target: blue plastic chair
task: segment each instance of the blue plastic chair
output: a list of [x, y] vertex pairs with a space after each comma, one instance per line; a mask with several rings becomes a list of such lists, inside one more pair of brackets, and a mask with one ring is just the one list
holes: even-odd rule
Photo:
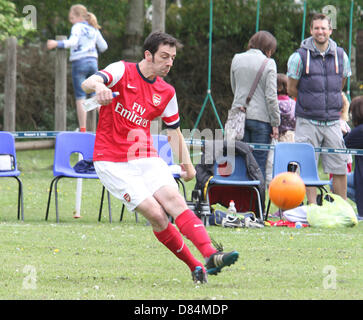
[[[152, 135], [153, 143], [153, 144], [157, 151], [159, 156], [170, 166], [175, 164], [173, 158], [173, 153], [170, 145], [168, 140], [168, 136], [164, 135]], [[174, 178], [178, 184], [178, 185], [182, 187], [184, 197], [186, 200], [186, 189], [184, 184], [182, 180], [181, 179], [180, 174], [173, 173]]]
[[[59, 222], [58, 197], [58, 191], [57, 184], [61, 178], [71, 178], [94, 179], [99, 179], [96, 173], [77, 173], [70, 164], [70, 158], [73, 153], [78, 153], [82, 154], [84, 160], [93, 159], [93, 154], [95, 139], [95, 134], [91, 133], [71, 132], [60, 132], [56, 137], [53, 170], [54, 177], [51, 182], [46, 212], [45, 220], [48, 220], [49, 208], [54, 184], [55, 194], [56, 222]], [[104, 186], [102, 190], [101, 204], [99, 214], [99, 220], [100, 220], [105, 189]], [[109, 220], [112, 221], [109, 192], [107, 191], [109, 207]]]
[[[317, 187], [319, 190], [322, 198], [324, 192], [328, 192], [324, 186], [329, 184], [329, 180], [320, 180], [317, 166], [314, 147], [310, 144], [306, 143], [296, 143], [280, 142], [275, 145], [274, 152], [274, 158], [272, 179], [273, 178], [280, 173], [288, 171], [289, 164], [294, 162], [298, 164], [300, 177], [302, 178], [306, 187]], [[270, 206], [270, 199], [267, 207], [266, 218], [268, 214]]]
[[[206, 194], [209, 202], [209, 193], [211, 189], [217, 186], [230, 186], [251, 189], [250, 210], [251, 210], [253, 198], [254, 193], [257, 201], [259, 218], [263, 221], [263, 215], [261, 197], [258, 187], [261, 182], [258, 180], [251, 180], [247, 174], [246, 162], [243, 156], [237, 154], [233, 157], [229, 156], [221, 157], [216, 159], [213, 165], [213, 176], [210, 180], [208, 185]], [[237, 206], [238, 199], [234, 199]]]
[[21, 218], [24, 222], [24, 217], [23, 194], [23, 185], [21, 180], [19, 176], [21, 172], [18, 170], [17, 165], [15, 146], [15, 140], [13, 136], [10, 132], [2, 131], [0, 133], [0, 155], [10, 155], [13, 160], [13, 169], [5, 171], [0, 171], [0, 177], [12, 177], [16, 179], [18, 183], [18, 210], [17, 215], [18, 221], [20, 218], [21, 213]]

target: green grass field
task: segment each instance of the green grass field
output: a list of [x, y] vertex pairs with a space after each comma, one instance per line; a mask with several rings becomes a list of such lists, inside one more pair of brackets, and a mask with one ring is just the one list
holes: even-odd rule
[[[32, 151], [17, 151], [18, 163], [24, 187], [25, 222], [17, 221], [17, 185], [15, 179], [0, 178], [0, 254], [2, 262], [0, 266], [0, 300], [31, 299], [62, 299], [151, 300], [192, 300], [311, 299], [358, 299], [363, 299], [363, 248], [363, 224], [350, 228], [324, 229], [309, 228], [297, 229], [282, 227], [266, 227], [262, 229], [224, 229], [220, 227], [207, 227], [211, 237], [224, 244], [226, 250], [239, 250], [240, 258], [236, 264], [226, 269], [217, 276], [210, 276], [207, 285], [193, 285], [189, 269], [156, 240], [150, 227], [141, 216], [136, 224], [134, 214], [127, 212], [120, 223], [121, 202], [111, 196], [113, 221], [109, 224], [107, 204], [105, 200], [101, 222], [97, 221], [102, 187], [97, 180], [83, 180], [82, 219], [73, 219], [76, 184], [76, 179], [62, 179], [59, 184], [60, 192], [59, 202], [60, 224], [55, 223], [55, 207], [53, 198], [48, 222], [44, 220], [48, 193], [52, 174], [53, 149]], [[186, 240], [197, 257], [202, 258], [190, 242]], [[190, 193], [195, 183], [190, 181], [187, 185]]]

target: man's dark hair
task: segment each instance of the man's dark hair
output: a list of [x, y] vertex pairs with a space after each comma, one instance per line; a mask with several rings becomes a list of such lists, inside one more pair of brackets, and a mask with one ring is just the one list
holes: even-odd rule
[[182, 45], [177, 39], [170, 35], [166, 33], [158, 31], [152, 33], [145, 39], [143, 48], [145, 52], [147, 49], [153, 56], [158, 49], [161, 44], [164, 45], [168, 45], [172, 47], [182, 48]]
[[249, 41], [248, 46], [248, 50], [251, 49], [258, 49], [262, 51], [266, 56], [269, 51], [271, 51], [271, 55], [275, 53], [277, 45], [277, 43], [276, 39], [270, 32], [261, 30], [263, 31], [259, 31], [252, 36]]
[[349, 111], [351, 114], [352, 122], [354, 126], [359, 126], [357, 125], [363, 124], [363, 96], [357, 96], [359, 97], [355, 97], [351, 102]]
[[329, 24], [329, 29], [332, 29], [332, 25], [330, 17], [327, 16], [327, 15], [319, 13], [317, 13], [313, 15], [310, 25], [310, 29], [312, 29], [313, 25], [313, 22], [317, 20], [327, 20]]

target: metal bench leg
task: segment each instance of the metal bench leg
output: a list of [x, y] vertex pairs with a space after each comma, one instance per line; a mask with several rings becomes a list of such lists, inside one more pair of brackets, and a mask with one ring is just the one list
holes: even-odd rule
[[60, 178], [56, 177], [58, 178], [56, 179], [54, 187], [55, 187], [55, 199], [56, 215], [56, 222], [59, 223], [59, 219], [58, 204], [58, 192], [57, 185]]
[[101, 221], [102, 210], [103, 206], [104, 196], [105, 191], [105, 187], [103, 185], [101, 197], [101, 201], [100, 205], [99, 214], [98, 221]]
[[21, 213], [21, 218], [23, 222], [24, 220], [24, 214], [23, 197], [23, 189], [22, 182], [19, 178], [15, 176], [14, 178], [18, 181], [18, 211], [17, 216], [18, 220], [20, 219], [20, 215]]
[[50, 207], [51, 196], [53, 188], [54, 183], [57, 178], [56, 176], [51, 182], [50, 186], [50, 190], [49, 192], [47, 206], [45, 220], [48, 220], [49, 209]]
[[111, 203], [110, 194], [108, 190], [107, 191], [108, 202], [109, 216], [109, 222], [112, 223], [112, 218], [111, 207]]

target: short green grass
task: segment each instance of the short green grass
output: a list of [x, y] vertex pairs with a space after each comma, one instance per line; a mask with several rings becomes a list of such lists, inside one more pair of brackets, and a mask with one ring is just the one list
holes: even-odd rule
[[[102, 186], [95, 180], [83, 180], [82, 219], [73, 219], [76, 184], [75, 179], [64, 179], [59, 183], [60, 193], [59, 203], [60, 223], [55, 222], [54, 197], [48, 222], [44, 220], [47, 199], [52, 173], [53, 150], [37, 150], [33, 151], [21, 151], [17, 153], [19, 167], [22, 171], [21, 178], [24, 184], [25, 222], [18, 221], [16, 217], [17, 205], [16, 184], [14, 179], [0, 178], [0, 254], [2, 261], [0, 265], [0, 299], [27, 299], [118, 300], [159, 300], [170, 299], [183, 300], [318, 299], [362, 299], [363, 275], [361, 271], [363, 263], [363, 224], [350, 228], [324, 229], [309, 228], [297, 229], [282, 227], [266, 227], [262, 229], [227, 229], [209, 226], [207, 230], [212, 238], [223, 243], [226, 250], [234, 249], [240, 251], [240, 258], [236, 264], [226, 269], [217, 276], [210, 276], [207, 285], [195, 285], [191, 280], [189, 269], [155, 239], [150, 227], [141, 216], [136, 224], [134, 214], [126, 211], [123, 221], [119, 222], [121, 203], [111, 196], [113, 223], [108, 222], [107, 202], [105, 200], [101, 222], [97, 221]], [[201, 259], [200, 255], [190, 242], [185, 240], [194, 254]], [[195, 184], [191, 181], [188, 185], [188, 195]]]

